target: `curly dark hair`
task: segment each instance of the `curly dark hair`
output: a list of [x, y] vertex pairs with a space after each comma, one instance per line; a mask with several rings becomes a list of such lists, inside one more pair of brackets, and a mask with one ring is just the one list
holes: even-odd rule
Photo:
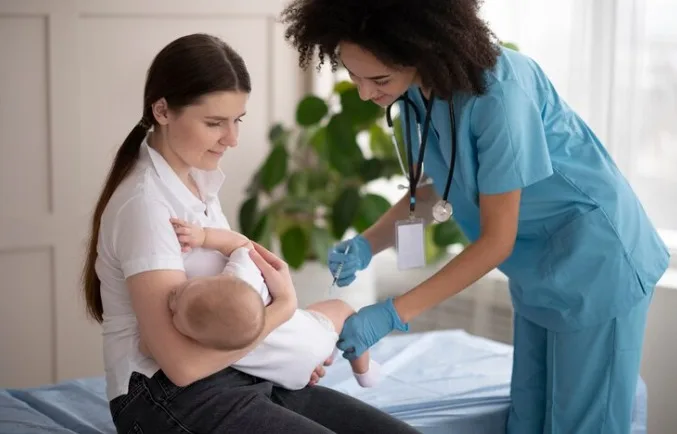
[[421, 78], [423, 86], [433, 89], [438, 96], [449, 99], [454, 92], [483, 93], [485, 89], [484, 72], [495, 65], [499, 52], [497, 39], [486, 23], [478, 16], [481, 0], [294, 0], [282, 11], [281, 20], [286, 26], [285, 37], [299, 52], [299, 64], [304, 70], [313, 60], [317, 48], [319, 57], [318, 70], [328, 58], [333, 70], [338, 66], [337, 46], [341, 42], [350, 42], [358, 45], [372, 53], [386, 65], [395, 66], [415, 67]]

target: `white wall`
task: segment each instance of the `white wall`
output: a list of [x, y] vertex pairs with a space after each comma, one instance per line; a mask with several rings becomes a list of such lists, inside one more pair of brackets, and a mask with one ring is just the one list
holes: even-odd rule
[[670, 276], [665, 278], [662, 286], [657, 289], [649, 314], [645, 336], [641, 374], [647, 385], [648, 393], [648, 433], [677, 433], [677, 377], [675, 373], [677, 369], [677, 348], [675, 336], [677, 332], [677, 272], [673, 272]]
[[293, 121], [294, 108], [303, 84], [296, 57], [282, 37], [282, 28], [274, 21], [284, 2], [280, 0], [113, 0], [0, 0], [0, 229], [0, 369], [0, 387], [25, 387], [82, 376], [102, 374], [100, 327], [86, 320], [78, 286], [91, 210], [116, 149], [140, 117], [145, 72], [157, 50], [183, 33], [206, 32], [220, 36], [242, 54], [250, 70], [253, 86], [239, 147], [226, 155], [223, 167], [228, 179], [221, 198], [228, 217], [234, 225], [246, 182], [267, 152], [267, 127], [275, 120]]

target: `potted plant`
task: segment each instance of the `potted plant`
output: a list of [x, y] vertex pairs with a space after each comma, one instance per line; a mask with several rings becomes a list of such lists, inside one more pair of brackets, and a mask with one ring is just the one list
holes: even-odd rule
[[[375, 180], [389, 179], [402, 173], [389, 132], [384, 129], [384, 110], [371, 102], [362, 101], [355, 86], [349, 82], [338, 82], [327, 100], [311, 94], [303, 97], [296, 107], [296, 125], [289, 127], [278, 123], [269, 129], [270, 152], [249, 183], [246, 199], [239, 209], [239, 229], [248, 237], [279, 252], [294, 271], [313, 263], [320, 263], [327, 278], [331, 278], [325, 265], [329, 248], [349, 233], [360, 233], [376, 221], [392, 205], [384, 196], [368, 190], [368, 185]], [[429, 226], [426, 243], [428, 260], [433, 261], [441, 256], [451, 244], [466, 242], [453, 220], [448, 222]], [[402, 144], [399, 119], [395, 117], [395, 133]], [[399, 149], [400, 155], [406, 160], [406, 151]]]

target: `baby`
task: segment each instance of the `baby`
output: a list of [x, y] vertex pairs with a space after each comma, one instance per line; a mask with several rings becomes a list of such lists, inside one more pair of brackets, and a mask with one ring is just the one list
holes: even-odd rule
[[[264, 307], [272, 301], [260, 271], [248, 254], [253, 245], [245, 236], [231, 230], [206, 228], [177, 219], [171, 220], [184, 252], [197, 247], [217, 250], [229, 258], [222, 274], [218, 276], [191, 278], [170, 293], [169, 302], [173, 323], [179, 332], [209, 347], [222, 350], [235, 350], [245, 348], [256, 340], [264, 327]], [[354, 311], [348, 304], [340, 300], [327, 300], [296, 311], [293, 317], [279, 328], [281, 333], [294, 340], [317, 339], [308, 329], [309, 320], [316, 323], [333, 337], [332, 348], [336, 341], [345, 321]], [[355, 377], [361, 387], [373, 387], [379, 381], [379, 365], [370, 360], [369, 353], [365, 353], [350, 363]], [[303, 375], [306, 383], [310, 378], [313, 366], [294, 363], [294, 376]], [[260, 358], [270, 359], [258, 347], [250, 355]], [[276, 379], [265, 377], [265, 371], [257, 370], [256, 375], [271, 381]], [[333, 351], [328, 351], [319, 362], [333, 357]], [[298, 353], [298, 358], [309, 357], [310, 354]], [[298, 372], [302, 365], [307, 372]], [[283, 375], [276, 371], [275, 376]]]

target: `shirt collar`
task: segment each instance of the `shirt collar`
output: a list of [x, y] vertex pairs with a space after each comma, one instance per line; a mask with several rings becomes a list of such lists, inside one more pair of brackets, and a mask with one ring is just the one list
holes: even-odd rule
[[158, 175], [160, 179], [179, 199], [183, 203], [195, 210], [201, 212], [205, 211], [205, 203], [215, 199], [224, 181], [225, 177], [221, 169], [209, 171], [205, 171], [193, 168], [191, 174], [199, 189], [203, 197], [204, 202], [194, 195], [187, 186], [186, 186], [160, 153], [148, 145], [147, 141], [145, 138], [141, 145], [142, 151], [149, 158], [151, 165]]

